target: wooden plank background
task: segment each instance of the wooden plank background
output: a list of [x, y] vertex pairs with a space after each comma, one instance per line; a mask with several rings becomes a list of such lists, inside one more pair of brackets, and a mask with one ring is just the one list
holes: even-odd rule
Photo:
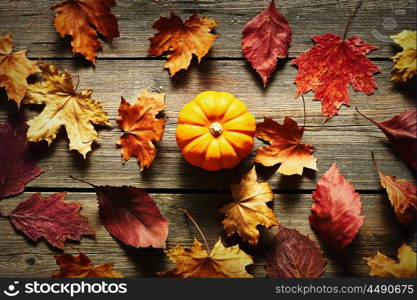
[[[194, 60], [187, 72], [181, 72], [171, 79], [163, 68], [164, 58], [146, 58], [149, 37], [156, 32], [150, 26], [161, 15], [167, 15], [166, 11], [150, 1], [119, 1], [113, 12], [118, 17], [121, 36], [111, 44], [104, 42], [95, 67], [80, 57], [72, 55], [68, 39], [60, 39], [53, 26], [50, 11], [29, 28], [28, 24], [56, 1], [0, 1], [0, 35], [12, 32], [16, 50], [29, 49], [29, 58], [45, 60], [80, 76], [79, 89], [94, 88], [93, 98], [101, 101], [113, 124], [114, 128], [99, 128], [100, 139], [85, 161], [77, 152], [69, 152], [65, 132], [61, 133], [49, 148], [42, 143], [32, 146], [39, 155], [39, 165], [45, 172], [27, 185], [25, 194], [0, 201], [0, 212], [5, 215], [33, 192], [41, 192], [45, 195], [59, 191], [69, 191], [67, 200], [83, 203], [82, 213], [88, 217], [97, 233], [96, 239], [83, 238], [80, 243], [71, 243], [97, 262], [113, 261], [116, 268], [128, 276], [152, 276], [171, 267], [162, 250], [131, 248], [116, 241], [105, 231], [98, 218], [96, 198], [91, 188], [69, 178], [70, 174], [97, 184], [131, 185], [144, 188], [154, 196], [163, 214], [170, 220], [169, 249], [177, 244], [189, 247], [198, 233], [182, 216], [182, 209], [187, 208], [200, 224], [212, 246], [220, 235], [225, 243], [231, 245], [239, 242], [238, 237], [224, 238], [220, 224], [222, 216], [216, 211], [230, 199], [229, 185], [251, 167], [253, 155], [231, 170], [212, 173], [191, 166], [184, 161], [175, 142], [176, 119], [180, 109], [198, 93], [205, 90], [229, 91], [246, 103], [259, 122], [265, 115], [281, 122], [287, 114], [303, 124], [302, 99], [294, 99], [295, 89], [293, 80], [297, 70], [291, 63], [291, 59], [312, 47], [311, 36], [330, 32], [341, 34], [354, 6], [355, 1], [307, 0], [277, 0], [277, 6], [284, 14], [293, 28], [293, 40], [288, 59], [280, 60], [280, 66], [273, 75], [267, 88], [263, 88], [257, 75], [242, 57], [240, 40], [243, 25], [268, 5], [268, 1], [173, 0], [161, 1], [185, 18], [197, 11], [220, 22], [216, 32], [219, 36], [209, 54], [199, 65]], [[361, 257], [374, 255], [378, 250], [393, 256], [402, 242], [415, 243], [415, 225], [403, 228], [396, 219], [370, 159], [370, 151], [374, 151], [381, 170], [388, 174], [415, 181], [414, 176], [393, 151], [383, 134], [374, 126], [357, 114], [354, 107], [358, 106], [364, 114], [379, 121], [388, 119], [406, 109], [415, 108], [416, 79], [397, 86], [390, 82], [391, 57], [397, 50], [388, 36], [402, 30], [415, 28], [416, 3], [411, 0], [385, 1], [367, 0], [352, 24], [350, 35], [358, 35], [380, 48], [368, 55], [382, 70], [376, 77], [378, 89], [374, 95], [369, 96], [351, 91], [351, 107], [342, 107], [339, 114], [323, 125], [320, 102], [312, 100], [312, 93], [305, 95], [307, 110], [305, 142], [315, 146], [319, 172], [305, 171], [303, 176], [283, 176], [275, 173], [269, 180], [276, 194], [273, 206], [282, 224], [299, 230], [317, 240], [316, 235], [311, 230], [307, 219], [311, 205], [311, 193], [317, 181], [334, 161], [342, 172], [355, 186], [362, 196], [366, 221], [359, 235], [340, 257], [321, 243], [328, 261], [325, 277], [352, 276], [367, 276], [368, 269]], [[151, 168], [140, 173], [134, 159], [122, 165], [119, 150], [114, 144], [121, 133], [115, 123], [120, 96], [133, 101], [141, 89], [146, 87], [167, 93], [165, 115], [168, 119], [163, 141], [158, 144], [158, 154]], [[56, 269], [53, 256], [59, 252], [45, 244], [43, 240], [36, 243], [30, 241], [12, 227], [7, 219], [0, 219], [0, 277], [47, 277]], [[257, 248], [241, 242], [241, 247], [254, 257], [255, 264], [247, 269], [257, 277], [265, 277], [263, 253], [276, 229], [262, 231], [262, 239]], [[15, 109], [14, 103], [6, 101], [5, 92], [0, 90], [0, 121], [4, 121]], [[28, 106], [25, 109], [28, 119], [40, 112], [40, 107]], [[273, 173], [274, 169], [259, 169], [266, 176]]]

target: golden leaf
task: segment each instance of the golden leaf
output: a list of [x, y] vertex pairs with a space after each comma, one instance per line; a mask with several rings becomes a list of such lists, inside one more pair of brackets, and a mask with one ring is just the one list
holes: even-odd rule
[[50, 144], [55, 138], [61, 127], [65, 127], [70, 142], [69, 146], [70, 150], [77, 150], [85, 158], [87, 153], [91, 150], [91, 143], [99, 137], [92, 124], [106, 125], [110, 125], [106, 113], [103, 112], [101, 103], [91, 98], [92, 90], [86, 90], [79, 93], [74, 88], [71, 76], [66, 72], [62, 72], [53, 65], [42, 64], [41, 66], [44, 81], [29, 85], [26, 98], [23, 102], [34, 104], [44, 104], [45, 106], [42, 112], [36, 117], [27, 122], [29, 126], [27, 134], [28, 140], [34, 142], [45, 140]]
[[416, 74], [416, 58], [417, 54], [416, 37], [416, 31], [404, 30], [398, 34], [390, 36], [393, 40], [403, 48], [403, 51], [398, 53], [391, 58], [395, 64], [392, 71], [392, 75], [391, 80], [400, 82], [404, 82], [412, 77]]
[[262, 225], [268, 227], [279, 225], [274, 212], [265, 204], [273, 200], [273, 193], [268, 183], [269, 182], [257, 182], [257, 176], [255, 168], [254, 166], [242, 179], [239, 184], [232, 184], [231, 188], [234, 200], [233, 202], [223, 206], [220, 210], [221, 213], [225, 214], [225, 218], [222, 223], [228, 237], [229, 236], [236, 232], [241, 236], [244, 241], [247, 241], [252, 244], [258, 243], [259, 233], [256, 225]]
[[170, 260], [176, 264], [175, 268], [169, 271], [159, 274], [164, 277], [191, 278], [251, 278], [252, 276], [245, 271], [245, 266], [254, 263], [251, 257], [240, 249], [238, 245], [225, 248], [219, 239], [209, 254], [196, 239], [192, 248], [190, 249], [178, 246], [166, 252]]
[[168, 52], [165, 68], [168, 68], [172, 76], [181, 69], [187, 69], [191, 61], [193, 54], [197, 56], [199, 62], [208, 52], [217, 37], [218, 36], [209, 32], [217, 26], [218, 22], [205, 17], [201, 18], [194, 14], [184, 23], [176, 14], [171, 14], [170, 18], [162, 17], [151, 26], [160, 32], [150, 38], [149, 56], [160, 56]]
[[403, 244], [398, 250], [398, 262], [395, 261], [383, 254], [378, 251], [375, 256], [371, 257], [364, 258], [370, 268], [370, 275], [376, 277], [389, 278], [387, 277], [408, 278], [416, 277], [416, 251], [415, 253], [409, 245]]
[[26, 57], [27, 50], [23, 50], [16, 52], [12, 52], [13, 45], [11, 34], [10, 33], [5, 36], [0, 36], [0, 87], [4, 87], [6, 91], [9, 100], [14, 100], [19, 108], [19, 106], [28, 88], [27, 77], [40, 72], [40, 71], [35, 62], [28, 60]]

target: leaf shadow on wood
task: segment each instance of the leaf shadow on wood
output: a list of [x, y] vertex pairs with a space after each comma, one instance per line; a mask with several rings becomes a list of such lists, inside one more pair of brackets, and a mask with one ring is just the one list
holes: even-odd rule
[[144, 248], [137, 248], [126, 245], [115, 239], [119, 245], [121, 249], [123, 249], [126, 255], [136, 270], [136, 274], [140, 274], [140, 277], [158, 277], [157, 273], [162, 271], [166, 271], [166, 266], [168, 262], [165, 254], [164, 249]]
[[400, 93], [408, 100], [413, 104], [415, 104], [417, 91], [417, 76], [415, 75], [414, 77], [403, 83], [397, 82], [392, 83], [392, 86], [390, 90], [393, 94]]
[[250, 62], [245, 59], [244, 61], [245, 63], [245, 69], [250, 75], [251, 73], [251, 81], [256, 83], [258, 89], [262, 94], [266, 94], [272, 85], [276, 84], [276, 80], [279, 80], [279, 73], [286, 68], [287, 63], [289, 62], [288, 58], [277, 58], [277, 66], [275, 70], [271, 73], [267, 83], [265, 87], [262, 80], [262, 79], [255, 69], [251, 66]]

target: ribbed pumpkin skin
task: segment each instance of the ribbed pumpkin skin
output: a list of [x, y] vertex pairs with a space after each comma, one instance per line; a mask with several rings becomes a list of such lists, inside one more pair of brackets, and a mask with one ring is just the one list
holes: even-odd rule
[[[244, 103], [235, 98], [231, 93], [211, 91], [206, 91], [201, 93], [183, 107], [179, 115], [176, 136], [177, 143], [180, 148], [185, 159], [191, 164], [202, 168], [206, 170], [215, 171], [234, 167], [244, 158], [248, 156], [252, 150], [254, 142], [254, 136], [256, 129], [256, 123], [254, 117], [248, 112]], [[217, 129], [222, 128], [221, 134], [217, 136], [219, 131], [213, 133], [213, 128]]]

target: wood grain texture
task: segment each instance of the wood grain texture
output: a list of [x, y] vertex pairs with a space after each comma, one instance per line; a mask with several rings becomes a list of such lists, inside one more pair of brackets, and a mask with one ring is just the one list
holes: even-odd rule
[[[367, 218], [356, 239], [345, 250], [342, 256], [338, 257], [333, 251], [319, 241], [309, 226], [308, 219], [312, 202], [311, 194], [299, 195], [275, 194], [273, 208], [281, 224], [291, 228], [295, 228], [319, 242], [328, 260], [325, 277], [351, 276], [368, 276], [368, 269], [362, 257], [371, 256], [378, 250], [391, 256], [395, 256], [397, 248], [404, 242], [415, 244], [413, 227], [404, 228], [397, 221], [386, 195], [362, 195], [363, 213]], [[82, 203], [81, 215], [87, 216], [97, 234], [95, 238], [83, 238], [80, 243], [70, 244], [88, 255], [95, 263], [114, 262], [114, 268], [120, 271], [126, 276], [132, 277], [141, 276], [156, 276], [157, 272], [166, 270], [173, 267], [161, 249], [137, 249], [123, 245], [112, 238], [102, 225], [98, 216], [96, 197], [94, 193], [68, 193], [66, 201]], [[162, 213], [170, 223], [167, 245], [168, 250], [178, 244], [188, 247], [192, 245], [194, 237], [201, 240], [200, 236], [193, 226], [183, 215], [183, 209], [187, 208], [205, 233], [211, 248], [220, 236], [224, 243], [230, 246], [241, 240], [237, 237], [224, 238], [221, 226], [222, 215], [217, 210], [231, 200], [231, 194], [219, 193], [213, 195], [201, 194], [152, 194], [158, 204]], [[0, 232], [2, 232], [2, 241], [0, 245], [0, 277], [47, 277], [57, 269], [53, 255], [59, 253], [41, 240], [36, 243], [30, 241], [19, 232], [15, 230], [7, 219], [0, 218]], [[248, 271], [257, 277], [265, 277], [264, 262], [264, 252], [269, 247], [273, 234], [277, 231], [276, 227], [269, 230], [261, 229], [261, 239], [256, 247], [241, 242], [242, 249], [254, 257], [254, 265], [248, 267]], [[0, 204], [0, 211], [5, 214], [12, 210], [22, 200], [31, 194], [25, 192], [23, 195], [4, 200]], [[67, 247], [67, 252], [76, 253], [73, 249]]]
[[[301, 127], [303, 120], [302, 99], [294, 99], [295, 86], [292, 82], [297, 69], [288, 64], [276, 73], [267, 89], [263, 89], [254, 72], [242, 61], [228, 61], [206, 60], [178, 78], [172, 79], [160, 69], [162, 61], [109, 61], [99, 61], [95, 69], [86, 67], [84, 63], [77, 61], [49, 61], [61, 68], [68, 69], [71, 73], [80, 75], [79, 89], [94, 88], [93, 98], [101, 101], [115, 127], [99, 130], [100, 141], [96, 143], [93, 152], [89, 154], [85, 162], [78, 153], [68, 151], [68, 143], [64, 129], [49, 148], [43, 143], [37, 145], [37, 152], [42, 153], [39, 165], [45, 172], [27, 186], [36, 187], [86, 187], [68, 178], [69, 174], [103, 184], [128, 184], [148, 188], [173, 188], [210, 189], [227, 188], [232, 180], [236, 180], [246, 170], [250, 168], [253, 156], [247, 159], [235, 169], [212, 173], [192, 166], [185, 162], [175, 141], [175, 131], [178, 113], [183, 106], [200, 92], [211, 89], [231, 92], [246, 103], [250, 112], [254, 114], [259, 122], [265, 115], [283, 123], [284, 116], [290, 116], [297, 120]], [[392, 150], [384, 134], [375, 126], [363, 118], [353, 108], [359, 106], [362, 112], [379, 121], [386, 120], [403, 111], [415, 107], [414, 98], [415, 85], [411, 82], [402, 87], [397, 87], [389, 81], [391, 62], [376, 62], [383, 71], [376, 77], [379, 87], [374, 95], [369, 96], [351, 91], [352, 107], [342, 107], [339, 114], [323, 125], [320, 101], [311, 101], [312, 93], [306, 95], [307, 117], [307, 128], [303, 141], [316, 147], [319, 172], [306, 171], [306, 177], [294, 176], [288, 177], [277, 174], [270, 180], [274, 189], [314, 189], [316, 179], [334, 162], [337, 162], [341, 170], [357, 189], [380, 190], [379, 180], [370, 158], [370, 152], [374, 151], [382, 169], [388, 173], [408, 179], [412, 178], [411, 174]], [[140, 88], [149, 87], [163, 90], [167, 93], [165, 114], [168, 119], [163, 141], [158, 143], [158, 154], [151, 167], [140, 174], [136, 161], [132, 159], [123, 166], [120, 156], [120, 152], [115, 143], [121, 133], [115, 122], [121, 95], [132, 102], [136, 99]], [[4, 120], [14, 108], [14, 103], [0, 102], [0, 120]], [[39, 106], [24, 106], [29, 118], [36, 114], [42, 108]], [[256, 147], [263, 146], [258, 140]]]
[[[69, 41], [61, 38], [55, 31], [53, 27], [53, 12], [49, 12], [29, 28], [27, 26], [46, 9], [59, 1], [55, 0], [32, 1], [28, 0], [0, 1], [0, 34], [11, 32], [14, 36], [17, 48], [30, 50], [30, 57], [36, 58], [55, 57], [72, 57]], [[216, 30], [219, 36], [210, 53], [209, 57], [242, 57], [241, 46], [242, 29], [246, 23], [267, 6], [270, 1], [262, 0], [215, 0], [205, 1], [183, 0], [161, 1], [175, 11], [184, 19], [196, 12], [220, 22]], [[293, 32], [293, 41], [289, 51], [289, 56], [293, 57], [312, 47], [311, 36], [318, 35], [328, 32], [342, 35], [347, 19], [351, 14], [356, 2], [350, 0], [340, 1], [318, 0], [277, 0], [276, 4], [292, 26]], [[416, 3], [412, 0], [382, 1], [378, 0], [367, 0], [359, 12], [351, 28], [349, 36], [359, 35], [369, 42], [379, 47], [379, 51], [371, 52], [370, 57], [387, 57], [393, 54], [393, 43], [387, 36], [398, 33], [401, 29], [414, 29]], [[115, 39], [112, 44], [105, 42], [103, 49], [99, 54], [98, 58], [113, 57], [122, 57], [126, 58], [141, 57], [146, 57], [149, 44], [148, 39], [155, 32], [150, 26], [162, 15], [168, 15], [168, 12], [151, 1], [145, 0], [122, 0], [112, 10], [118, 19], [121, 36]]]

